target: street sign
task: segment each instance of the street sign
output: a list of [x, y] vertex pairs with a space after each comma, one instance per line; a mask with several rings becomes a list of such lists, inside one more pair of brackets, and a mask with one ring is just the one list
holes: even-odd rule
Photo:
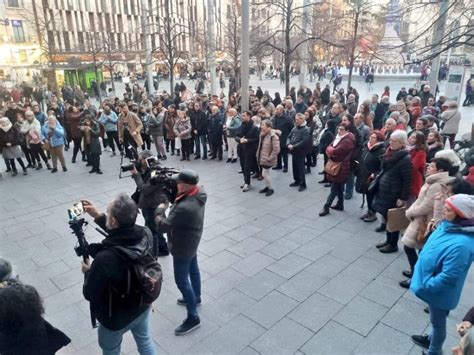
[[465, 70], [465, 66], [453, 66], [455, 65], [449, 67], [449, 71], [448, 78], [445, 91], [445, 95], [448, 101], [455, 101], [459, 104], [461, 97], [462, 90], [464, 82]]

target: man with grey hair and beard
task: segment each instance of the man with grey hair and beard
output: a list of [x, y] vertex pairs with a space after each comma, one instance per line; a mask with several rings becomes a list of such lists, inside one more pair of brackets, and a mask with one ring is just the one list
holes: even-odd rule
[[[135, 338], [139, 354], [156, 355], [156, 350], [149, 329], [149, 323], [151, 306], [142, 302], [142, 293], [129, 291], [137, 291], [138, 286], [136, 277], [130, 277], [130, 270], [134, 270], [134, 263], [141, 258], [152, 256], [152, 236], [149, 229], [135, 224], [138, 212], [138, 206], [128, 195], [121, 193], [107, 206], [106, 213], [100, 213], [90, 200], [82, 200], [84, 211], [94, 218], [95, 223], [108, 233], [107, 237], [100, 243], [89, 244], [88, 253], [95, 260], [91, 263], [82, 261], [82, 271], [84, 275], [84, 282], [83, 291], [84, 297], [91, 303], [91, 314], [99, 321], [98, 334], [98, 340], [103, 353], [112, 354], [119, 354], [123, 335], [130, 330]], [[131, 252], [135, 255], [133, 260], [128, 256]]]

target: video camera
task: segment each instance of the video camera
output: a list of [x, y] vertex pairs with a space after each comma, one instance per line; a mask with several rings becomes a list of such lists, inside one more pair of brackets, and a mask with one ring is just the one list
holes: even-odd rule
[[82, 200], [72, 207], [68, 209], [69, 221], [69, 226], [71, 229], [73, 234], [77, 237], [78, 243], [74, 248], [77, 256], [82, 257], [84, 261], [87, 261], [89, 257], [88, 249], [89, 245], [85, 238], [83, 227], [88, 225], [88, 222], [83, 218], [78, 218], [84, 211]]

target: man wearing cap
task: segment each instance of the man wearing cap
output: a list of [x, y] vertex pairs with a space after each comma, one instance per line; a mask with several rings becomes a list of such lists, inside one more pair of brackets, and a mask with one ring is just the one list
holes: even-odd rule
[[160, 230], [167, 234], [169, 248], [173, 258], [175, 282], [183, 297], [177, 300], [178, 305], [187, 306], [187, 318], [175, 331], [175, 335], [184, 335], [194, 330], [200, 326], [200, 320], [197, 311], [197, 307], [201, 302], [201, 281], [197, 258], [197, 251], [203, 229], [205, 206], [207, 195], [203, 189], [197, 186], [199, 179], [198, 175], [194, 170], [184, 169], [179, 174], [175, 174], [172, 178], [176, 181], [178, 190], [176, 198], [167, 217], [164, 216], [165, 205], [161, 203], [157, 211], [156, 222]]
[[410, 284], [410, 290], [419, 298], [428, 304], [432, 330], [430, 335], [413, 335], [412, 340], [418, 345], [427, 348], [429, 355], [442, 355], [442, 346], [446, 336], [446, 320], [449, 312], [457, 307], [459, 302], [465, 281], [471, 265], [474, 261], [474, 196], [465, 194], [457, 194], [446, 199], [443, 211], [444, 219], [432, 233], [420, 253]]

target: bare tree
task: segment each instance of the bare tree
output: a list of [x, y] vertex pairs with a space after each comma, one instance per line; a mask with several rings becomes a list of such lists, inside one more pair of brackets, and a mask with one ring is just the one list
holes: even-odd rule
[[240, 36], [241, 23], [240, 10], [234, 2], [230, 7], [230, 11], [226, 14], [225, 21], [219, 20], [222, 26], [223, 40], [223, 46], [219, 49], [228, 54], [232, 67], [232, 73], [235, 79], [235, 89], [237, 92], [240, 88], [240, 66], [241, 44], [241, 34]]
[[295, 0], [265, 0], [255, 5], [260, 9], [267, 9], [267, 14], [257, 27], [256, 25], [256, 31], [261, 26], [265, 26], [273, 20], [278, 19], [275, 31], [266, 36], [257, 44], [255, 49], [262, 48], [271, 49], [282, 54], [284, 65], [285, 87], [286, 96], [289, 92], [290, 72], [290, 66], [295, 59], [300, 48], [309, 41], [317, 41], [326, 42], [324, 32], [332, 30], [329, 25], [327, 29], [321, 29], [321, 32], [317, 34], [312, 33], [309, 28], [303, 28], [303, 22], [306, 21], [305, 16], [310, 16], [311, 11], [307, 11], [313, 4], [309, 3], [301, 5]]

